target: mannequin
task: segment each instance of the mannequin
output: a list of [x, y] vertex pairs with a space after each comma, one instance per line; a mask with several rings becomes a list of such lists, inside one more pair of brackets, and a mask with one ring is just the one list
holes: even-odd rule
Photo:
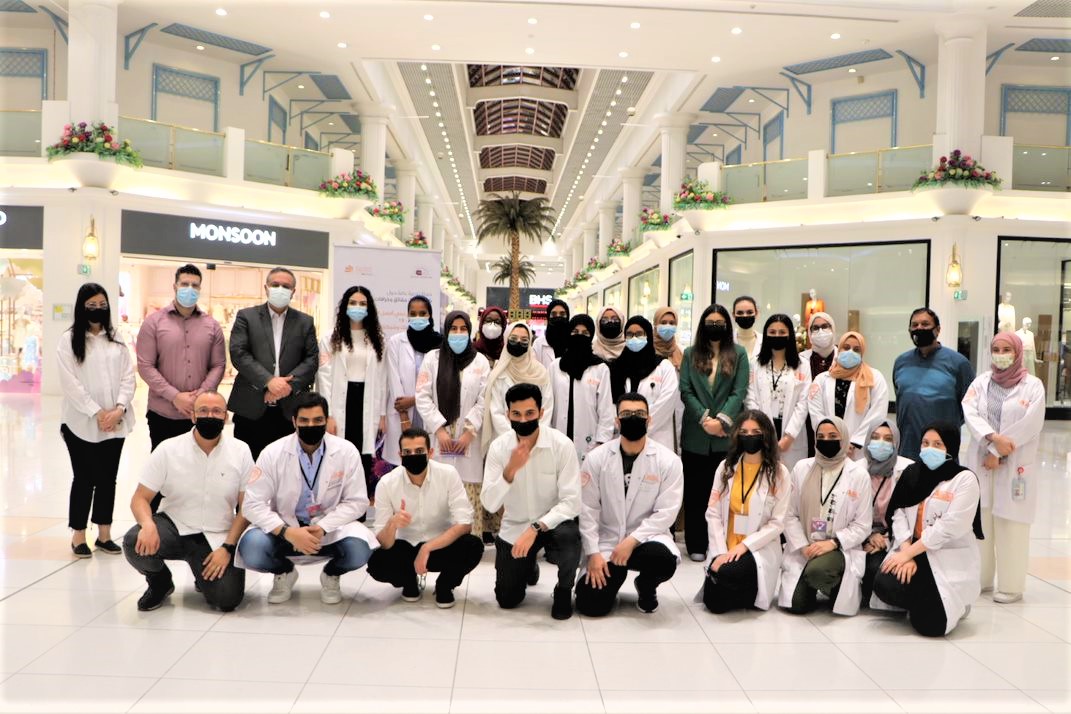
[[792, 314], [792, 320], [795, 327], [795, 339], [797, 346], [797, 352], [803, 352], [808, 346], [806, 327], [801, 322], [801, 316], [798, 314]]
[[816, 291], [813, 287], [808, 293], [810, 299], [806, 302], [805, 307], [803, 323], [808, 325], [809, 323], [811, 315], [817, 312], [825, 312], [825, 305], [824, 300], [818, 299]]
[[1036, 350], [1034, 333], [1030, 329], [1032, 325], [1032, 319], [1028, 317], [1024, 317], [1022, 321], [1022, 328], [1015, 333], [1020, 337], [1023, 344], [1023, 363], [1030, 375], [1035, 376], [1036, 363], [1040, 362], [1036, 358]]
[[1005, 292], [997, 310], [997, 326], [998, 332], [1011, 332], [1015, 330], [1014, 326], [1016, 322], [1016, 314], [1014, 305], [1011, 303], [1012, 295], [1010, 292]]

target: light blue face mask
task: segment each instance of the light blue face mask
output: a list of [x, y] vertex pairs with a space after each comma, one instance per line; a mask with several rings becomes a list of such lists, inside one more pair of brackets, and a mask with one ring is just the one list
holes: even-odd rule
[[931, 470], [935, 470], [945, 463], [949, 458], [946, 451], [931, 447], [926, 447], [920, 450], [920, 460]]
[[448, 337], [448, 345], [455, 354], [460, 354], [465, 351], [469, 343], [469, 336], [464, 334], [450, 334]]
[[199, 297], [199, 290], [195, 288], [187, 286], [182, 286], [177, 289], [176, 294], [176, 299], [179, 305], [184, 308], [192, 308], [197, 304]]
[[860, 354], [854, 351], [849, 350], [845, 350], [838, 353], [837, 360], [841, 367], [845, 369], [853, 369], [861, 364], [862, 358]]
[[648, 341], [646, 337], [634, 337], [626, 340], [626, 347], [633, 352], [639, 352], [646, 346]]
[[366, 306], [349, 306], [347, 309], [347, 315], [349, 319], [355, 322], [361, 322], [368, 316], [368, 310]]
[[671, 341], [675, 336], [677, 329], [675, 325], [666, 324], [657, 326], [656, 331], [660, 338], [664, 341]]
[[408, 323], [409, 327], [415, 331], [421, 331], [427, 328], [430, 324], [430, 319], [423, 317], [410, 317]]
[[890, 458], [896, 452], [892, 443], [882, 440], [871, 440], [867, 446], [869, 452], [874, 461], [883, 462]]

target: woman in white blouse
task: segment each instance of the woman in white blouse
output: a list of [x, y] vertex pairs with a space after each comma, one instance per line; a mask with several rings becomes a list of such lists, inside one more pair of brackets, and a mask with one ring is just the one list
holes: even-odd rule
[[442, 336], [435, 328], [431, 302], [426, 296], [417, 295], [409, 299], [407, 308], [408, 324], [406, 331], [398, 333], [387, 339], [386, 346], [387, 395], [386, 426], [382, 456], [383, 460], [394, 465], [401, 465], [399, 440], [403, 431], [411, 427], [424, 427], [415, 405], [416, 381], [420, 368], [427, 353], [442, 346]]
[[125, 437], [130, 433], [135, 418], [129, 410], [135, 391], [135, 372], [129, 351], [113, 330], [107, 291], [98, 284], [88, 283], [81, 286], [76, 297], [73, 326], [61, 337], [57, 350], [60, 380], [63, 393], [61, 431], [71, 459], [73, 474], [69, 506], [69, 527], [73, 530], [72, 551], [77, 558], [88, 558], [93, 555], [86, 542], [86, 529], [92, 505], [92, 520], [99, 530], [94, 548], [108, 554], [119, 555], [122, 549], [112, 540], [110, 531], [114, 504], [116, 478]]
[[787, 314], [774, 314], [765, 322], [759, 353], [752, 361], [749, 386], [745, 404], [747, 408], [762, 411], [771, 419], [777, 435], [781, 463], [791, 470], [799, 460], [807, 457], [807, 440], [804, 428], [808, 415], [808, 391], [811, 381], [809, 363], [802, 361], [797, 351], [792, 320]]

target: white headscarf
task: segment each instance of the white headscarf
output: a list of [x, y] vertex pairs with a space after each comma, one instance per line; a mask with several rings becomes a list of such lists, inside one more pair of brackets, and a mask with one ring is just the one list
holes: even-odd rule
[[[549, 374], [544, 365], [535, 358], [533, 351], [534, 335], [530, 327], [522, 322], [516, 322], [511, 324], [503, 335], [505, 343], [500, 357], [490, 373], [486, 383], [484, 398], [485, 405], [482, 435], [482, 448], [486, 451], [492, 439], [491, 419], [492, 387], [498, 379], [508, 373], [514, 384], [527, 383], [536, 384], [545, 395], [550, 388]], [[508, 350], [508, 339], [517, 327], [523, 328], [528, 334], [529, 348], [519, 357], [514, 357]]]

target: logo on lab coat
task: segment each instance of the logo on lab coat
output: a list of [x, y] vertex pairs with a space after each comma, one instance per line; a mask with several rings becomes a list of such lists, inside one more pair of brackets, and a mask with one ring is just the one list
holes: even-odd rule
[[252, 484], [261, 478], [263, 472], [258, 466], [254, 466], [250, 471], [247, 483]]

